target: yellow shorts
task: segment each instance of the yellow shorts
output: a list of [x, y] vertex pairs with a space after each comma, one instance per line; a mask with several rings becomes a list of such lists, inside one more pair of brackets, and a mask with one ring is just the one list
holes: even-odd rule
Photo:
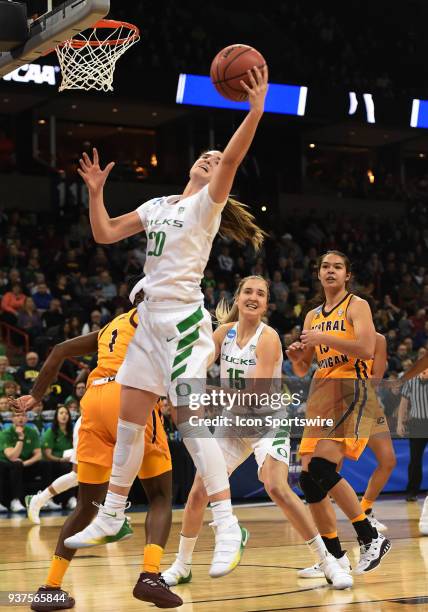
[[[113, 381], [103, 385], [91, 386], [85, 394], [81, 402], [82, 416], [77, 452], [79, 481], [88, 484], [98, 484], [109, 481], [113, 459], [113, 453], [116, 440], [117, 424], [119, 415], [121, 386]], [[137, 477], [143, 479], [152, 478], [171, 470], [172, 464], [167, 438], [161, 419], [159, 410], [156, 406], [147, 423], [145, 434], [145, 448], [143, 461]]]
[[368, 443], [368, 438], [364, 438], [356, 440], [355, 438], [311, 438], [303, 438], [298, 451], [300, 455], [314, 453], [317, 445], [320, 440], [324, 440], [326, 439], [342, 443], [344, 456], [353, 460], [358, 460]]

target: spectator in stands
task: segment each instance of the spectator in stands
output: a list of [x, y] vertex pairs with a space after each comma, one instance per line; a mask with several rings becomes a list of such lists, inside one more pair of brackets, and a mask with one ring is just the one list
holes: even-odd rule
[[70, 402], [77, 402], [77, 414], [80, 414], [80, 402], [84, 395], [86, 390], [86, 383], [82, 381], [78, 381], [74, 386], [73, 394], [67, 397], [64, 402], [65, 406], [69, 406]]
[[0, 488], [0, 502], [7, 505], [6, 495], [11, 500], [10, 505], [11, 512], [24, 512], [25, 508], [22, 503], [31, 481], [37, 479], [40, 483], [39, 487], [43, 488], [48, 484], [49, 474], [46, 464], [41, 461], [42, 457], [40, 439], [39, 435], [36, 429], [27, 425], [28, 416], [24, 414], [17, 415], [13, 414], [12, 419], [13, 424], [0, 432]]
[[43, 326], [47, 331], [53, 327], [63, 324], [65, 319], [60, 300], [53, 297], [49, 305], [49, 309], [44, 312], [41, 317]]
[[39, 355], [33, 351], [29, 351], [25, 357], [25, 363], [19, 367], [14, 378], [20, 386], [22, 394], [28, 394], [33, 386], [34, 382], [38, 376], [41, 368], [41, 364], [39, 364]]
[[[55, 479], [71, 471], [72, 465], [68, 459], [63, 456], [65, 451], [73, 448], [73, 429], [70, 411], [66, 406], [59, 404], [55, 412], [54, 418], [51, 427], [46, 430], [42, 436], [41, 445], [46, 460], [51, 463], [51, 479]], [[53, 498], [56, 508], [51, 509], [58, 509], [60, 503], [70, 509], [74, 509], [76, 505], [75, 489], [71, 489]]]
[[81, 333], [83, 335], [85, 335], [91, 332], [94, 324], [99, 326], [100, 329], [102, 325], [102, 318], [101, 311], [99, 310], [93, 310], [90, 315], [90, 321], [85, 323], [84, 324], [82, 328]]
[[35, 291], [32, 295], [32, 297], [36, 306], [39, 311], [45, 311], [49, 309], [49, 305], [53, 298], [47, 285], [45, 282], [40, 282], [37, 286]]
[[67, 278], [66, 274], [58, 274], [56, 282], [51, 292], [52, 297], [58, 299], [63, 306], [65, 307], [71, 303], [73, 298], [72, 294], [72, 290]]
[[402, 372], [403, 368], [403, 361], [408, 358], [408, 348], [404, 343], [400, 343], [395, 354], [390, 355], [388, 359], [388, 370], [398, 372]]
[[226, 279], [230, 279], [233, 268], [234, 263], [232, 258], [230, 255], [230, 249], [228, 246], [224, 246], [221, 248], [221, 252], [218, 258], [218, 266], [221, 277]]
[[10, 381], [5, 381], [3, 385], [3, 390], [4, 396], [9, 397], [17, 397], [20, 393], [21, 389], [19, 384], [14, 380]]
[[101, 292], [106, 301], [111, 302], [115, 298], [117, 294], [117, 290], [116, 286], [112, 281], [111, 275], [108, 271], [104, 270], [99, 275], [99, 283], [102, 287]]
[[9, 365], [9, 361], [7, 356], [0, 356], [0, 397], [5, 395], [4, 390], [4, 386], [5, 382], [10, 381], [14, 381], [13, 375], [7, 371]]
[[40, 315], [36, 308], [34, 301], [31, 297], [27, 297], [24, 306], [18, 313], [17, 325], [29, 335], [31, 344], [33, 344], [34, 340], [41, 333], [42, 324]]
[[26, 296], [23, 291], [20, 283], [14, 283], [10, 291], [7, 291], [3, 296], [1, 302], [1, 308], [3, 312], [1, 316], [2, 320], [9, 324], [16, 326], [17, 322], [18, 312], [25, 305]]

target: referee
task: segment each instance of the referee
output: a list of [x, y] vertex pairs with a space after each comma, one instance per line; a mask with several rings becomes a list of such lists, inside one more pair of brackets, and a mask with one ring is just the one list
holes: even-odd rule
[[417, 494], [419, 493], [423, 475], [423, 457], [425, 448], [428, 442], [428, 369], [425, 369], [419, 376], [408, 381], [404, 385], [401, 392], [401, 399], [398, 412], [397, 429], [397, 434], [402, 437], [405, 435], [406, 425], [408, 419], [408, 430], [410, 450], [410, 460], [408, 468], [407, 501], [417, 501]]

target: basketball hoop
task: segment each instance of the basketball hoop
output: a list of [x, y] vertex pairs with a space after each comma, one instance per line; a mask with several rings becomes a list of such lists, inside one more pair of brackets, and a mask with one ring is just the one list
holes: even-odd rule
[[139, 40], [139, 30], [135, 25], [120, 21], [102, 19], [94, 25], [93, 29], [78, 33], [75, 37], [62, 42], [55, 48], [58, 58], [62, 74], [62, 82], [58, 90], [75, 89], [107, 91], [113, 91], [112, 83], [116, 63], [119, 58], [131, 46]]

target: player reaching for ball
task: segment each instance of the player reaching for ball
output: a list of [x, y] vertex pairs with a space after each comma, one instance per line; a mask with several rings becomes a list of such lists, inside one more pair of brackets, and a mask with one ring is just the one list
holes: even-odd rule
[[368, 442], [369, 435], [364, 435], [362, 424], [369, 424], [372, 419], [367, 417], [368, 408], [379, 406], [374, 391], [367, 382], [370, 372], [368, 361], [372, 359], [375, 351], [376, 335], [368, 303], [349, 292], [348, 285], [351, 275], [349, 258], [337, 251], [329, 251], [319, 258], [318, 275], [325, 297], [324, 303], [307, 314], [300, 342], [293, 343], [286, 352], [297, 376], [304, 376], [308, 370], [315, 351], [318, 363], [307, 404], [306, 416], [336, 417], [334, 427], [327, 430], [306, 427], [299, 451], [302, 457], [301, 487], [329, 551], [338, 558], [344, 568], [350, 568], [349, 561], [340, 547], [336, 529], [336, 520], [327, 496], [331, 495], [354, 526], [360, 545], [360, 560], [354, 573], [361, 574], [374, 570], [391, 548], [390, 542], [372, 526], [363, 510], [355, 492], [349, 484], [338, 472], [338, 466], [345, 456], [357, 461]]
[[[213, 334], [216, 350], [215, 359], [220, 356], [221, 371], [220, 376], [222, 380], [228, 380], [231, 388], [239, 381], [239, 389], [246, 388], [250, 380], [267, 382], [270, 387], [281, 379], [283, 355], [280, 340], [275, 330], [261, 321], [266, 312], [269, 300], [268, 282], [261, 276], [250, 276], [242, 279], [236, 292], [234, 305], [230, 310], [220, 303], [216, 312], [217, 318], [221, 324]], [[259, 437], [243, 437], [238, 428], [234, 431], [229, 427], [216, 429], [215, 434], [225, 458], [229, 474], [236, 470], [253, 452], [257, 461], [259, 478], [264, 484], [266, 491], [305, 541], [318, 560], [323, 575], [337, 589], [344, 589], [352, 586], [353, 582], [351, 575], [343, 569], [335, 558], [329, 554], [321, 537], [318, 533], [307, 509], [288, 484], [288, 470], [290, 455], [289, 428], [266, 429]], [[161, 574], [169, 586], [190, 582], [192, 554], [203, 522], [204, 512], [208, 502], [208, 498], [202, 478], [197, 472], [185, 509], [177, 559], [169, 569]], [[226, 410], [229, 416], [235, 412]], [[230, 364], [239, 364], [237, 369]]]
[[[67, 546], [78, 548], [103, 543], [106, 537], [117, 536], [125, 521], [124, 513], [130, 487], [139, 468], [144, 451], [144, 432], [147, 420], [159, 396], [169, 396], [173, 405], [185, 404], [187, 395], [201, 389], [214, 348], [210, 315], [204, 308], [200, 284], [215, 235], [219, 231], [243, 243], [250, 242], [257, 247], [263, 239], [263, 234], [244, 207], [229, 198], [236, 172], [251, 144], [263, 113], [268, 80], [267, 67], [260, 70], [256, 67], [248, 72], [249, 85], [240, 81], [248, 95], [250, 110], [223, 151], [210, 151], [202, 155], [191, 168], [189, 181], [181, 195], [151, 199], [132, 212], [111, 219], [104, 206], [103, 187], [113, 163], [100, 170], [97, 150], [93, 151], [93, 161], [84, 153], [79, 172], [89, 189], [90, 219], [93, 235], [97, 243], [114, 243], [145, 230], [148, 240], [144, 279], [136, 285], [130, 295], [144, 288], [145, 300], [138, 308], [139, 324], [117, 377], [122, 386], [121, 407], [111, 479], [105, 502], [91, 525], [65, 541]], [[227, 468], [221, 449], [206, 427], [196, 428], [187, 423], [181, 427], [185, 444], [199, 472], [211, 503], [216, 541], [210, 576], [223, 575], [235, 567], [240, 558], [244, 534], [232, 510]]]

